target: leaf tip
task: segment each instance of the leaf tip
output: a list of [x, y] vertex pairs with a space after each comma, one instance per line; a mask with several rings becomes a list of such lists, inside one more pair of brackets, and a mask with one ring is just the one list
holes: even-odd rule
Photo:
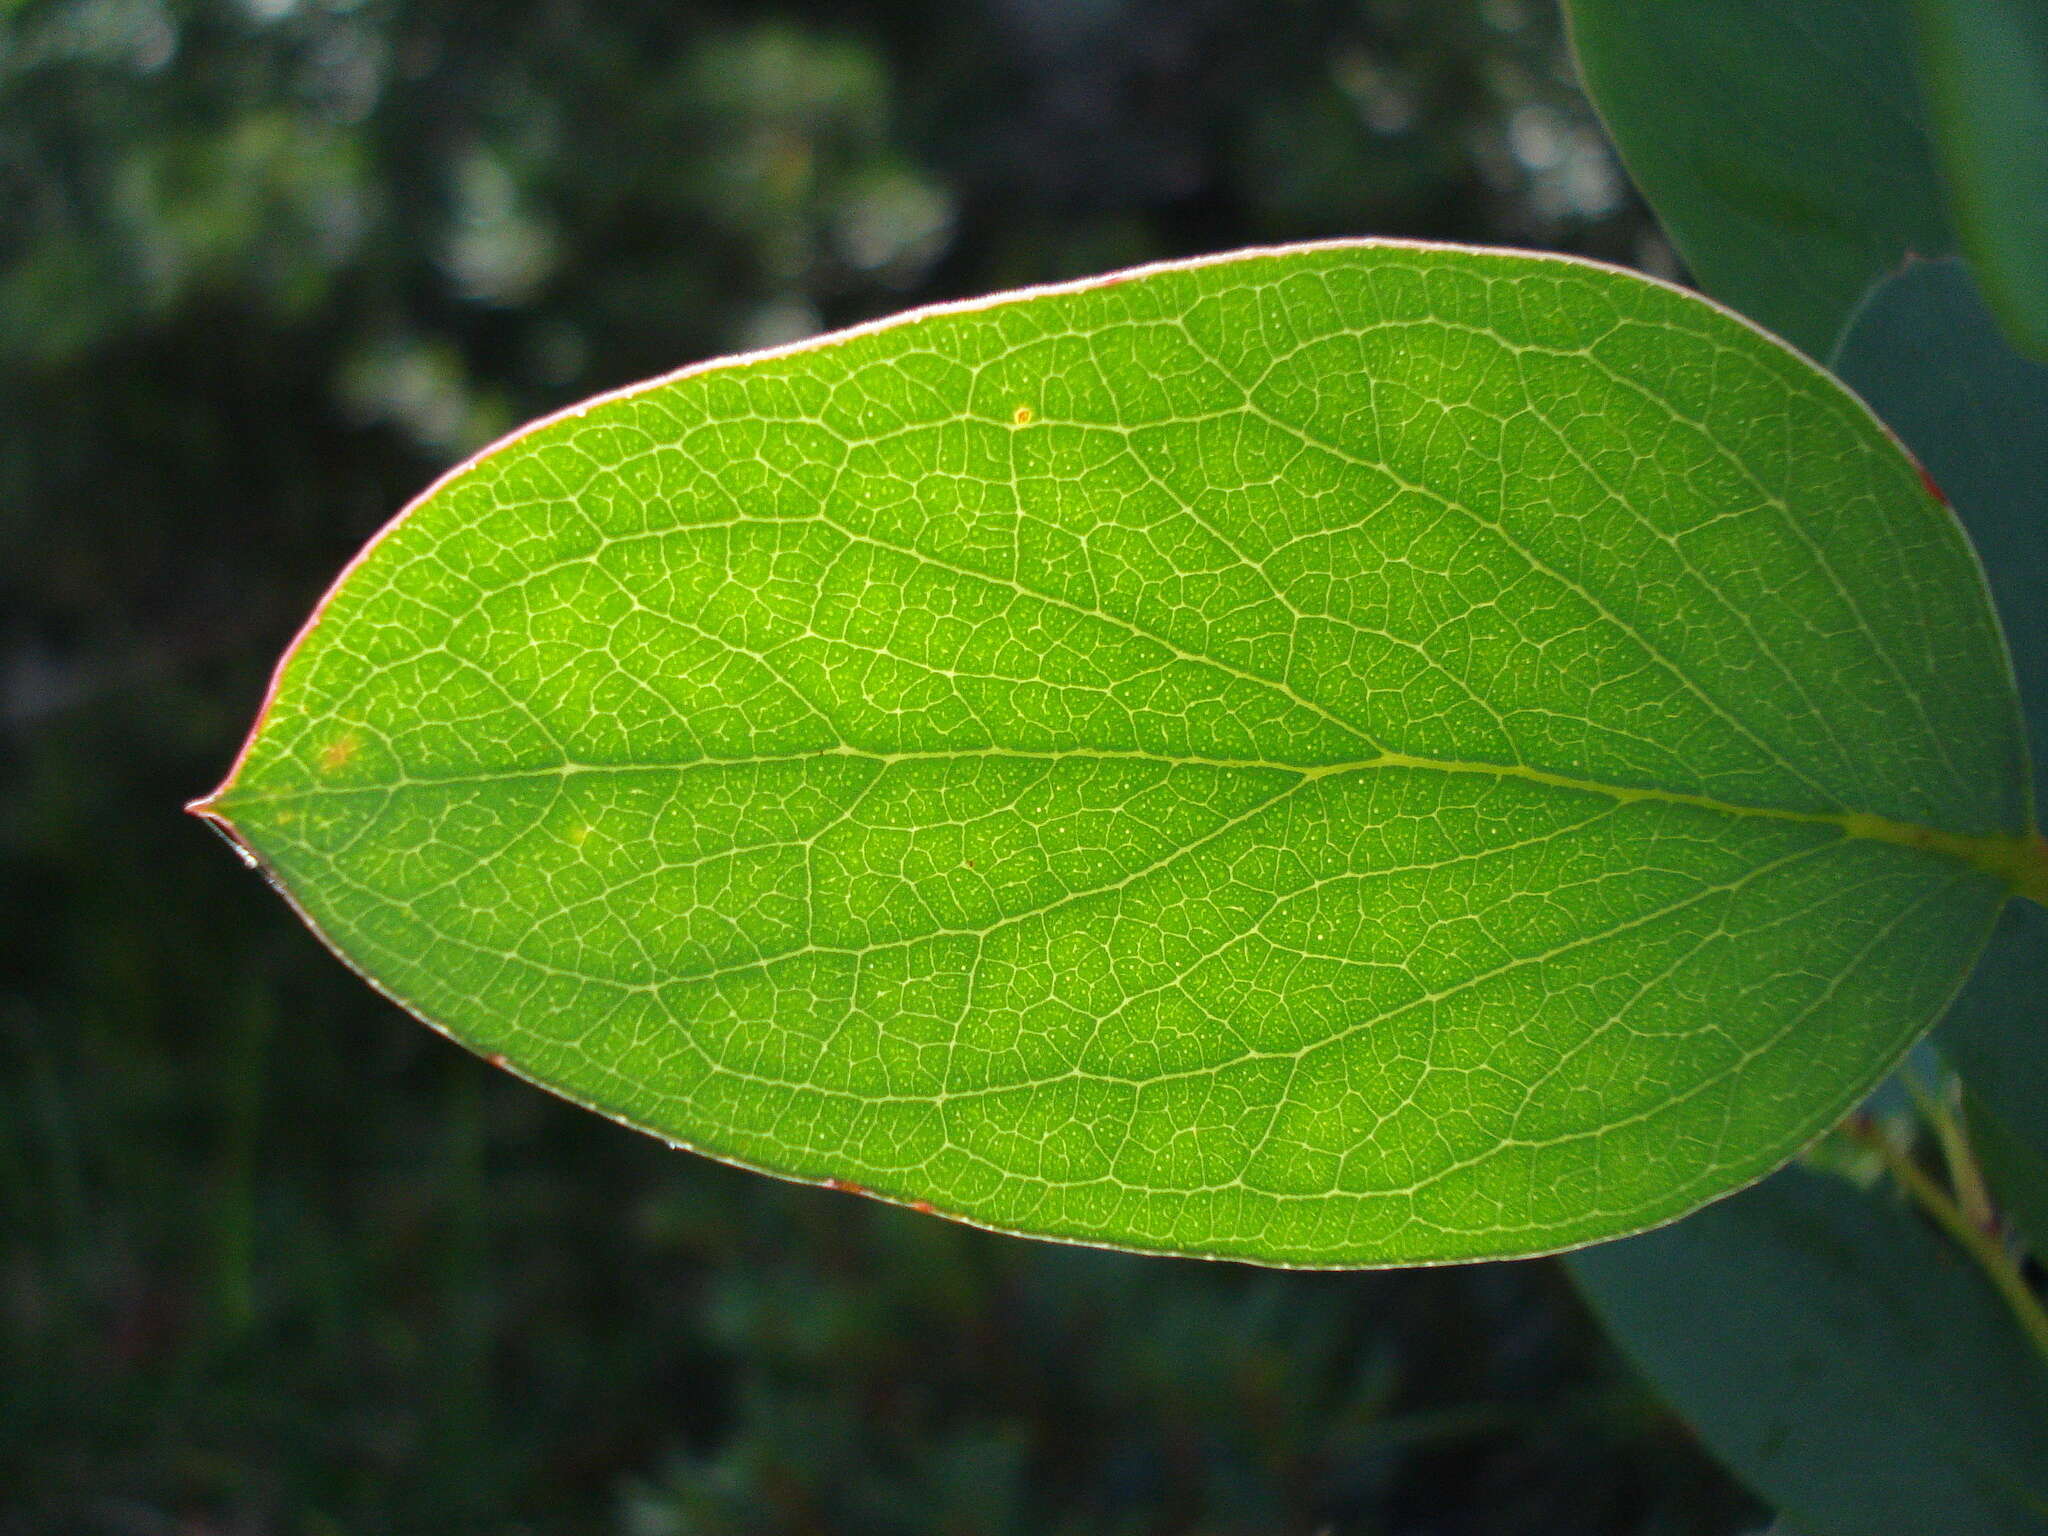
[[184, 812], [204, 822], [223, 838], [245, 865], [253, 869], [260, 867], [260, 861], [242, 837], [239, 830], [220, 807], [228, 786], [224, 785], [206, 795], [187, 802], [183, 807]]

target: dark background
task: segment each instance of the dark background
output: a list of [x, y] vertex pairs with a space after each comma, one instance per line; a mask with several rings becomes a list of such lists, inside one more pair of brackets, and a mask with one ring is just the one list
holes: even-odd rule
[[1574, 88], [1548, 0], [925, 0], [785, 8], [666, 0], [463, 5], [423, 0], [0, 0], [0, 1533], [604, 1532], [627, 1536], [739, 1533], [1722, 1533], [1754, 1528], [1757, 1512], [1618, 1363], [1552, 1263], [1330, 1276], [1137, 1258], [1006, 1240], [678, 1155], [490, 1070], [375, 999], [179, 806], [224, 772], [278, 651], [351, 551], [444, 464], [539, 411], [703, 357], [946, 298], [1244, 244], [1363, 232], [1526, 244], [1672, 268]]

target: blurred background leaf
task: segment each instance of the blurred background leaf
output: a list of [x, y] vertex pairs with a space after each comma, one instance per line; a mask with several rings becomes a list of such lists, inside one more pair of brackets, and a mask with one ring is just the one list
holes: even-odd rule
[[1823, 361], [1853, 309], [1872, 284], [1911, 254], [1934, 257], [1954, 250], [1928, 125], [1916, 84], [1910, 0], [1565, 0], [1573, 47], [1587, 86], [1628, 167], [1706, 290]]
[[1922, 76], [1957, 228], [1986, 293], [2014, 344], [2037, 358], [2048, 359], [2048, 153], [2048, 13], [2034, 0], [1914, 0]]
[[1963, 1258], [1885, 1189], [1863, 1192], [1844, 1180], [1796, 1168], [1658, 1232], [1581, 1252], [1568, 1260], [1577, 1281], [1631, 1355], [1751, 1485], [1782, 1507], [1791, 1526], [1809, 1536], [1883, 1536], [1900, 1531], [1940, 1531], [1955, 1536], [2026, 1536], [2048, 1523], [2048, 1376], [1996, 1295]]

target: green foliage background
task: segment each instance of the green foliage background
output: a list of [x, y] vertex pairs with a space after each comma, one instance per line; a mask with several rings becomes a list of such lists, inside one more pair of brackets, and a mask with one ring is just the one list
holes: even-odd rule
[[785, 9], [740, 4], [23, 0], [0, 4], [0, 1532], [1313, 1532], [1737, 1532], [1757, 1513], [1614, 1360], [1553, 1264], [1293, 1277], [1017, 1243], [684, 1158], [494, 1073], [371, 997], [175, 807], [217, 778], [298, 618], [350, 552], [442, 464], [528, 415], [699, 357], [949, 297], [1248, 243], [1363, 232], [1551, 246], [1671, 270], [1569, 79], [1550, 5], [1190, 0], [961, 0]]

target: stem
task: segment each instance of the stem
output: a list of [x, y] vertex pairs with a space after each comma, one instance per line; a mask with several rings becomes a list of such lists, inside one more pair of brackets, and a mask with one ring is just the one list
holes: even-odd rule
[[1970, 1256], [2001, 1296], [2044, 1364], [2048, 1364], [2048, 1314], [2007, 1252], [1986, 1230], [1972, 1222], [1963, 1212], [1956, 1200], [1876, 1127], [1853, 1117], [1844, 1127], [1851, 1136], [1874, 1150], [1910, 1198]]
[[1920, 1082], [1910, 1069], [1900, 1075], [1922, 1116], [1934, 1131], [1962, 1214], [1987, 1234], [1996, 1230], [1997, 1221], [1994, 1203], [1968, 1139], [1966, 1129], [1945, 1092]]

